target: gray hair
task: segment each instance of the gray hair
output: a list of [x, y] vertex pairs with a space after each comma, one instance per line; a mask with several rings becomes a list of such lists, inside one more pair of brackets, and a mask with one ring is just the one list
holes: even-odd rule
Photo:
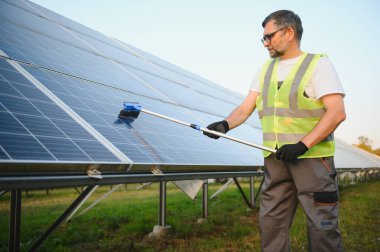
[[288, 10], [280, 10], [275, 12], [274, 12], [267, 16], [262, 23], [262, 25], [263, 29], [268, 22], [273, 20], [275, 25], [279, 28], [290, 27], [292, 27], [295, 32], [295, 36], [299, 43], [301, 40], [303, 31], [302, 24], [300, 17], [292, 11]]

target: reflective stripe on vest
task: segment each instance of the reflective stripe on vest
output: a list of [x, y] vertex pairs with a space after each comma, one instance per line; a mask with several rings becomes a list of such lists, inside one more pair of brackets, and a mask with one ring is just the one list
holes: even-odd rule
[[[309, 98], [304, 96], [305, 87], [309, 82], [316, 65], [320, 58], [326, 56], [319, 54], [317, 55], [304, 53], [293, 67], [287, 77], [283, 82], [280, 88], [278, 88], [277, 73], [278, 63], [278, 59], [268, 61], [262, 71], [260, 78], [260, 85], [261, 93], [257, 99], [256, 105], [262, 125], [263, 133], [264, 145], [271, 148], [281, 147], [283, 144], [295, 143], [299, 141], [315, 127], [325, 112], [324, 104], [319, 100]], [[299, 158], [306, 158], [332, 156], [334, 154], [335, 146], [332, 134], [313, 147]], [[269, 152], [264, 151], [264, 157], [269, 156]]]

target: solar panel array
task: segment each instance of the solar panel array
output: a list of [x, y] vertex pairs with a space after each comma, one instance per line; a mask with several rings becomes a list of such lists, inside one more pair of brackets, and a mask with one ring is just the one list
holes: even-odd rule
[[1, 59], [0, 64], [1, 71], [0, 76], [0, 115], [1, 119], [0, 130], [1, 159], [27, 160], [68, 161], [97, 161], [104, 160], [116, 162], [118, 161], [116, 157], [97, 141], [85, 130], [31, 83], [18, 72], [8, 63]]
[[[187, 122], [205, 125], [221, 119], [241, 102], [241, 96], [145, 52], [120, 41], [112, 39], [28, 1], [12, 1], [0, 0], [0, 83], [0, 163], [7, 164], [8, 169], [13, 169], [10, 165], [24, 162], [35, 163], [74, 163], [124, 164], [145, 165], [149, 164], [174, 165], [179, 168], [193, 166], [215, 167], [220, 166], [250, 167], [262, 165], [261, 151], [223, 139], [216, 141], [203, 136], [200, 132], [149, 115], [141, 114], [138, 119], [126, 123], [119, 120], [117, 116], [122, 107], [123, 101], [139, 102], [144, 108]], [[233, 136], [257, 142], [262, 141], [258, 120], [255, 114], [246, 124], [231, 132]]]

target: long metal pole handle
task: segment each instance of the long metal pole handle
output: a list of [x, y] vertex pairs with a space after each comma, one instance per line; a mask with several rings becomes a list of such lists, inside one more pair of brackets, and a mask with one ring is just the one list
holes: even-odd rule
[[213, 134], [230, 140], [247, 145], [253, 147], [263, 150], [268, 151], [274, 153], [276, 153], [276, 150], [271, 148], [253, 143], [240, 139], [224, 134], [216, 131], [210, 130], [206, 128], [201, 127], [200, 130], [208, 133], [212, 133]]
[[215, 131], [202, 127], [194, 127], [194, 124], [192, 124], [185, 122], [166, 116], [147, 110], [142, 108], [141, 111], [142, 112], [158, 117], [174, 122], [180, 124], [194, 128], [198, 130], [216, 135], [236, 142], [250, 146], [259, 149], [267, 151], [274, 153], [276, 153], [276, 150], [271, 148], [253, 143], [243, 140], [234, 137]]

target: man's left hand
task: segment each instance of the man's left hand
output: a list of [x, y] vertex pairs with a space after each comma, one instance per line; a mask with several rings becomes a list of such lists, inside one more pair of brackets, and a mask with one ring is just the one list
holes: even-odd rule
[[302, 142], [301, 141], [295, 144], [288, 144], [284, 145], [277, 150], [276, 153], [276, 158], [279, 160], [289, 161], [292, 162], [296, 161], [298, 157], [302, 155], [307, 151], [308, 151], [308, 147]]

